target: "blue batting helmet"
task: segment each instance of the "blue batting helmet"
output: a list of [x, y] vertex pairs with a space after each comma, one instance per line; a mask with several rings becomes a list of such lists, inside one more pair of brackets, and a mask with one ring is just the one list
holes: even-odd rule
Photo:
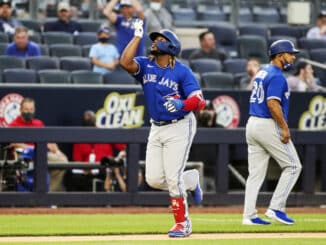
[[270, 57], [277, 54], [282, 53], [297, 53], [300, 51], [295, 48], [293, 43], [291, 41], [287, 40], [278, 40], [274, 42], [273, 42], [270, 47], [269, 51], [269, 55]]
[[177, 57], [181, 50], [181, 44], [177, 36], [171, 31], [167, 29], [163, 29], [159, 32], [154, 32], [150, 33], [149, 38], [153, 41], [159, 36], [161, 36], [168, 40], [167, 42], [159, 42], [157, 43], [157, 47], [160, 51]]

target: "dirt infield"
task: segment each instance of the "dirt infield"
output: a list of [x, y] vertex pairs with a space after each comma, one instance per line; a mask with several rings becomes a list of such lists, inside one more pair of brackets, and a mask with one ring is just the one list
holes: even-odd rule
[[[125, 207], [96, 207], [78, 208], [56, 207], [46, 208], [42, 207], [26, 208], [0, 208], [0, 215], [3, 214], [128, 214], [151, 213], [170, 213], [170, 209], [167, 207], [140, 207], [129, 206]], [[190, 207], [189, 210], [190, 214], [193, 213], [238, 213], [240, 214], [244, 211], [242, 206], [216, 207], [209, 207]], [[293, 208], [287, 208], [287, 213], [326, 213], [326, 208], [312, 207], [298, 207]], [[262, 212], [266, 210], [266, 208], [258, 208], [258, 210]]]

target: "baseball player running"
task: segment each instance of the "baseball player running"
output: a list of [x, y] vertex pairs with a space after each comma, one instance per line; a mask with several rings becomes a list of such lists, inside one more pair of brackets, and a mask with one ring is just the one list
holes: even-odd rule
[[295, 59], [295, 53], [300, 52], [294, 48], [293, 42], [286, 40], [279, 40], [271, 44], [269, 52], [271, 63], [260, 70], [255, 77], [252, 91], [250, 99], [250, 115], [246, 127], [246, 138], [248, 146], [248, 165], [249, 175], [246, 184], [243, 224], [248, 225], [267, 225], [271, 223], [258, 217], [256, 207], [256, 202], [259, 190], [266, 175], [269, 159], [271, 156], [277, 161], [281, 168], [282, 172], [269, 206], [265, 215], [272, 219], [288, 225], [294, 224], [294, 220], [288, 217], [285, 211], [286, 202], [289, 195], [298, 178], [302, 167], [298, 155], [290, 138], [290, 132], [287, 124], [287, 120], [289, 105], [289, 97], [290, 95], [286, 79], [282, 72], [290, 70]]
[[143, 35], [142, 20], [137, 20], [134, 24], [135, 31], [134, 36], [124, 51], [121, 57], [120, 62], [123, 68], [134, 76], [142, 85], [148, 110], [151, 118], [151, 128], [148, 140], [146, 155], [146, 180], [148, 184], [154, 188], [169, 191], [170, 199], [175, 221], [175, 224], [167, 234], [171, 237], [185, 237], [190, 235], [192, 231], [191, 221], [188, 214], [187, 195], [186, 190], [192, 191], [195, 203], [198, 204], [202, 201], [202, 191], [199, 184], [199, 174], [197, 170], [184, 171], [185, 166], [192, 141], [196, 131], [196, 120], [192, 111], [202, 109], [205, 105], [201, 90], [191, 70], [183, 64], [176, 60], [176, 56], [180, 53], [181, 47], [180, 41], [172, 31], [164, 29], [159, 32], [152, 32], [149, 37], [153, 41], [149, 57], [134, 57], [138, 46]]

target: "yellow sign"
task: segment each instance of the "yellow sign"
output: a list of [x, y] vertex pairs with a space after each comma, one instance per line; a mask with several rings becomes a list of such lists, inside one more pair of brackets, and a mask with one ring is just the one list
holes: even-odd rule
[[316, 96], [314, 96], [310, 102], [309, 105], [308, 111], [305, 111], [301, 116], [299, 120], [299, 123], [298, 128], [304, 130], [326, 130], [326, 98], [320, 95]]
[[106, 98], [104, 102], [103, 108], [99, 109], [96, 113], [96, 126], [100, 128], [130, 128], [141, 127], [143, 124], [144, 106], [135, 106], [136, 93], [123, 94], [124, 95], [114, 92], [109, 94]]

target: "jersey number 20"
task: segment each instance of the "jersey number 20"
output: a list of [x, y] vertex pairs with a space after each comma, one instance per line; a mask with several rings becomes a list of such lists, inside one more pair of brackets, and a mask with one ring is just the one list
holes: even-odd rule
[[254, 103], [258, 102], [258, 104], [261, 104], [264, 100], [264, 90], [262, 81], [261, 81], [257, 83], [257, 81], [254, 81], [253, 86], [252, 92], [250, 98], [250, 103]]

